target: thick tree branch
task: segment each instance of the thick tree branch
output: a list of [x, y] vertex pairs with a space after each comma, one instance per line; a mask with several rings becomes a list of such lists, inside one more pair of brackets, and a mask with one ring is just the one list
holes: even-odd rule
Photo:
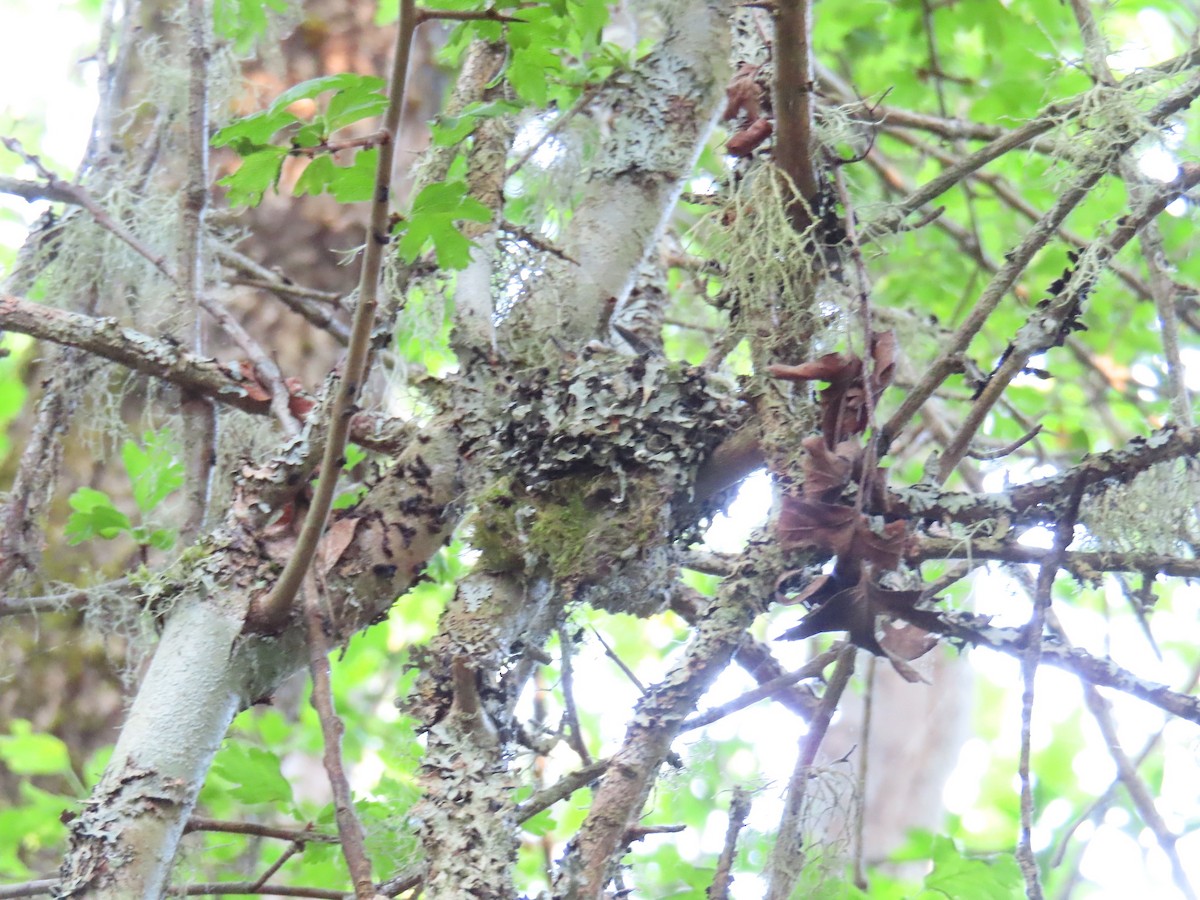
[[260, 388], [253, 393], [250, 382], [229, 373], [215, 360], [201, 358], [184, 349], [178, 341], [157, 339], [121, 325], [113, 318], [96, 318], [39, 304], [8, 294], [0, 296], [0, 328], [83, 350], [141, 373], [158, 377], [248, 412], [263, 414], [269, 410], [269, 403]]
[[[629, 73], [622, 76], [620, 99], [621, 113], [598, 150], [560, 244], [566, 259], [548, 257], [526, 296], [521, 297], [499, 335], [501, 345], [534, 365], [559, 360], [558, 344], [578, 353], [588, 340], [607, 337], [609, 317], [626, 301], [638, 268], [655, 243], [717, 117], [728, 63], [729, 34], [727, 12], [721, 0], [691, 0], [685, 3], [663, 4], [664, 40]], [[563, 297], [571, 297], [569, 312], [563, 308]]]

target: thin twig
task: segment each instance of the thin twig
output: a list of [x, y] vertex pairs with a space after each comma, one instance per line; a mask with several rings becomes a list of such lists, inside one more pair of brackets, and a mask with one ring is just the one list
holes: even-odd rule
[[298, 842], [290, 844], [272, 864], [254, 882], [250, 893], [259, 892], [269, 879], [290, 859], [298, 853], [303, 852], [304, 845]]
[[309, 842], [320, 843], [332, 843], [338, 841], [335, 836], [314, 830], [311, 823], [304, 828], [287, 828], [251, 822], [234, 821], [213, 819], [199, 816], [192, 816], [185, 826], [184, 833], [207, 832], [238, 834], [277, 839], [301, 844]]
[[[326, 306], [346, 309], [345, 299], [342, 295], [298, 286], [222, 241], [213, 240], [211, 244], [222, 263], [253, 276], [240, 282], [270, 291], [292, 310], [320, 329], [328, 332], [344, 346], [349, 341], [349, 332], [346, 326], [335, 318]], [[240, 283], [235, 279], [231, 279], [231, 283]]]
[[257, 375], [268, 391], [271, 411], [289, 438], [297, 437], [301, 430], [299, 422], [290, 409], [290, 393], [274, 360], [231, 314], [228, 309], [207, 294], [201, 294], [198, 298], [200, 305], [234, 341], [245, 354], [253, 366]]
[[784, 809], [781, 815], [775, 844], [768, 864], [769, 884], [765, 900], [787, 900], [791, 895], [801, 867], [804, 837], [801, 827], [808, 785], [812, 774], [811, 770], [820, 746], [823, 741], [837, 706], [854, 670], [857, 647], [848, 644], [839, 653], [838, 660], [820, 704], [800, 742], [794, 769], [788, 785]]
[[[1072, 278], [1063, 291], [1043, 307], [1038, 307], [1010, 345], [1006, 357], [990, 378], [942, 455], [939, 473], [940, 481], [946, 480], [966, 451], [970, 442], [990, 410], [1010, 383], [1025, 367], [1030, 357], [1053, 345], [1055, 336], [1068, 317], [1075, 314], [1089, 284], [1113, 256], [1168, 205], [1200, 181], [1200, 166], [1187, 166], [1176, 180], [1163, 185], [1132, 214], [1126, 217], [1110, 235], [1094, 244], [1084, 252], [1076, 269], [1086, 270], [1086, 275]], [[1062, 214], [1082, 200], [1105, 172], [1098, 167], [1078, 184], [1064, 193], [1052, 212], [1027, 237], [1009, 259], [1024, 258], [1030, 236], [1037, 233], [1048, 239], [1047, 229], [1043, 227], [1063, 207]], [[1170, 98], [1174, 102], [1159, 104], [1172, 107], [1200, 91], [1200, 78], [1195, 78]], [[886, 434], [896, 434], [894, 423], [909, 403], [910, 395], [886, 427]], [[1122, 151], [1134, 142], [1131, 137], [1117, 145]], [[1107, 157], [1110, 164], [1116, 160], [1118, 154], [1115, 150]], [[982, 297], [971, 318], [985, 305]], [[990, 284], [985, 296], [993, 291]], [[918, 389], [927, 385], [924, 379]]]
[[982, 461], [992, 461], [1000, 459], [1011, 454], [1035, 438], [1041, 433], [1043, 426], [1038, 424], [1016, 440], [997, 449], [986, 451], [971, 449], [967, 454], [970, 458]]
[[1021, 661], [1023, 681], [1019, 774], [1021, 782], [1020, 812], [1021, 822], [1016, 857], [1026, 883], [1026, 894], [1029, 900], [1040, 900], [1044, 896], [1032, 843], [1034, 807], [1030, 774], [1032, 721], [1036, 675], [1042, 659], [1044, 635], [1047, 617], [1050, 613], [1053, 586], [1068, 546], [1073, 540], [1079, 508], [1086, 483], [1082, 480], [1073, 487], [1069, 508], [1056, 527], [1052, 550], [1039, 570], [1032, 615], [1026, 629], [1026, 646]]
[[838, 658], [843, 647], [843, 643], [839, 642], [796, 670], [769, 680], [729, 701], [700, 713], [686, 720], [680, 728], [681, 732], [707, 726], [731, 714], [772, 696], [780, 690], [805, 679], [818, 677], [826, 667]]
[[587, 107], [604, 86], [604, 83], [587, 87], [568, 110], [559, 115], [554, 121], [550, 123], [536, 141], [523, 152], [505, 171], [505, 179], [511, 177], [523, 167], [538, 151], [546, 142], [560, 132], [575, 117]]
[[636, 675], [619, 657], [596, 628], [592, 627], [592, 631], [603, 647], [605, 651], [606, 656], [613, 661], [628, 679], [637, 689], [643, 696], [646, 692], [646, 688]]
[[726, 835], [713, 880], [707, 891], [707, 900], [727, 900], [732, 879], [732, 868], [736, 858], [737, 841], [750, 809], [752, 798], [751, 792], [738, 785], [734, 790], [729, 810]]
[[569, 732], [567, 742], [579, 756], [584, 766], [590, 765], [594, 761], [587, 748], [577, 712], [574, 696], [570, 638], [565, 628], [560, 627], [558, 631], [561, 657], [560, 667], [564, 705], [564, 716]]
[[1178, 852], [1176, 835], [1169, 829], [1159, 813], [1147, 786], [1137, 773], [1137, 767], [1121, 747], [1109, 704], [1091, 684], [1082, 684], [1086, 703], [1101, 732], [1110, 755], [1117, 769], [1117, 777], [1128, 793], [1143, 822], [1153, 833], [1160, 847], [1169, 860], [1176, 887], [1187, 900], [1195, 900], [1196, 894], [1189, 881]]
[[[1172, 419], [1181, 425], [1190, 426], [1195, 422], [1179, 340], [1178, 319], [1175, 297], [1176, 286], [1168, 275], [1165, 252], [1160, 231], [1156, 222], [1148, 222], [1139, 235], [1142, 252], [1150, 277], [1150, 289], [1158, 316], [1160, 336], [1167, 372], [1167, 384]], [[1145, 193], [1145, 184], [1140, 181], [1130, 181], [1130, 189], [1134, 194]], [[1131, 162], [1129, 176], [1136, 176], [1136, 168]]]
[[321, 900], [345, 900], [347, 892], [336, 889], [297, 887], [273, 884], [265, 884], [254, 888], [255, 882], [239, 882], [196, 883], [185, 886], [168, 888], [166, 896], [244, 895], [250, 893], [260, 894], [264, 896], [276, 896], [310, 898]]
[[863, 696], [863, 703], [861, 729], [858, 749], [859, 755], [856, 777], [856, 792], [859, 802], [855, 804], [853, 826], [854, 830], [853, 867], [855, 885], [862, 891], [866, 891], [869, 886], [864, 861], [865, 850], [864, 833], [866, 814], [866, 806], [874, 694], [876, 683], [877, 658], [873, 655], [868, 659]]
[[569, 797], [574, 792], [592, 783], [607, 770], [611, 760], [606, 758], [594, 762], [561, 778], [555, 783], [538, 791], [517, 807], [515, 817], [518, 823], [524, 822], [558, 802]]
[[351, 326], [351, 337], [329, 416], [323, 457], [319, 467], [319, 478], [293, 552], [271, 593], [260, 605], [260, 620], [267, 625], [280, 622], [288, 612], [315, 553], [335, 494], [353, 408], [366, 377], [370, 351], [370, 338], [378, 305], [379, 278], [384, 250], [390, 243], [388, 219], [390, 190], [395, 147], [398, 139], [413, 33], [417, 23], [415, 0], [401, 0], [387, 107], [382, 128], [390, 137], [380, 146], [375, 179], [375, 192], [362, 264], [357, 306]]
[[343, 765], [341, 744], [344, 725], [335, 710], [332, 692], [328, 642], [325, 630], [327, 625], [315, 579], [310, 572], [305, 580], [305, 611], [309, 648], [309, 666], [313, 681], [311, 703], [319, 718], [324, 742], [324, 764], [333, 795], [335, 814], [342, 850], [349, 869], [357, 900], [373, 900], [375, 893], [370, 862], [365, 851], [362, 827], [355, 812], [351, 790]]
[[[970, 176], [972, 180], [986, 186], [1002, 202], [1031, 222], [1037, 222], [1043, 214], [1031, 203], [1023, 198], [1003, 176], [994, 173], [977, 171]], [[946, 165], [958, 165], [962, 157], [912, 135], [901, 129], [892, 129], [884, 127], [885, 133], [925, 155], [930, 155]], [[1145, 299], [1152, 299], [1150, 286], [1127, 266], [1115, 263], [1110, 268], [1136, 295]], [[1065, 227], [1059, 227], [1056, 232], [1059, 238], [1075, 247], [1084, 247], [1088, 242], [1079, 234]], [[998, 268], [993, 264], [989, 271], [993, 272]], [[907, 188], [906, 194], [913, 189]]]
[[[1058, 848], [1051, 858], [1050, 865], [1055, 868], [1061, 865], [1072, 838], [1079, 827], [1087, 820], [1102, 813], [1114, 799], [1118, 782], [1114, 782], [1082, 812], [1074, 819], [1061, 835]], [[1165, 725], [1144, 743], [1140, 752], [1133, 758], [1132, 763], [1135, 770], [1141, 766], [1150, 755], [1161, 743], [1165, 734]], [[1179, 689], [1180, 693], [1186, 695], [1193, 692], [1200, 681], [1200, 660], [1193, 667], [1187, 680]]]
[[[1020, 564], [1041, 565], [1050, 554], [1050, 550], [1019, 543], [1017, 537], [998, 539], [979, 538], [965, 543], [962, 539], [922, 535], [916, 540], [916, 546], [905, 558], [912, 563], [931, 560], [947, 560], [957, 558], [967, 558], [980, 563], [991, 560]], [[1085, 574], [1101, 572], [1150, 572], [1182, 578], [1200, 578], [1200, 559], [1151, 554], [1110, 552], [1106, 551], [1073, 551], [1063, 554], [1062, 568], [1074, 573]]]
[[488, 21], [505, 23], [524, 24], [527, 20], [500, 12], [492, 6], [482, 10], [466, 10], [422, 8], [416, 10], [418, 24], [428, 21], [438, 20], [447, 21]]
[[335, 154], [345, 150], [359, 148], [372, 148], [382, 144], [388, 140], [388, 134], [384, 131], [377, 131], [366, 135], [337, 141], [324, 141], [311, 146], [292, 146], [287, 153], [292, 156], [302, 156], [312, 158], [322, 154]]

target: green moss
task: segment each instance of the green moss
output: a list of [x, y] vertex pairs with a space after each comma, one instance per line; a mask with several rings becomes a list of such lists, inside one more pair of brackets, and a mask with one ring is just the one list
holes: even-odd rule
[[477, 509], [470, 521], [471, 533], [470, 544], [480, 552], [480, 566], [491, 572], [502, 572], [520, 570], [524, 565], [524, 554], [521, 542], [517, 519], [520, 502], [514, 494], [512, 480], [508, 478], [501, 478], [477, 498]]
[[577, 477], [563, 479], [556, 483], [545, 503], [539, 505], [537, 515], [530, 529], [530, 545], [546, 560], [555, 579], [562, 584], [575, 584], [601, 575], [616, 562], [637, 556], [647, 546], [661, 538], [661, 491], [651, 478], [644, 479], [644, 483], [634, 480], [623, 486], [623, 498], [619, 503], [614, 499], [616, 487], [615, 479], [608, 475], [597, 477]]
[[491, 572], [515, 571], [527, 567], [544, 567], [559, 585], [569, 586], [600, 577], [618, 561], [638, 556], [644, 547], [662, 540], [662, 492], [652, 478], [647, 477], [644, 484], [632, 479], [624, 487], [622, 500], [614, 500], [620, 487], [615, 477], [607, 474], [572, 476], [560, 479], [544, 492], [528, 493], [508, 479], [501, 479], [477, 498], [475, 514], [471, 518], [470, 544], [480, 552], [480, 566]]

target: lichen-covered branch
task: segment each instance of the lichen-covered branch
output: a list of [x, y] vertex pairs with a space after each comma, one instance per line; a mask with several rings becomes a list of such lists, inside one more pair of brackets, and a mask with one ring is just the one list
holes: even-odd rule
[[[1051, 636], [1043, 641], [1041, 661], [1073, 673], [1082, 680], [1099, 687], [1108, 687], [1126, 693], [1175, 716], [1200, 725], [1200, 698], [1179, 693], [1164, 685], [1141, 678], [1108, 659], [1097, 657], [1077, 648], [1065, 647]], [[1019, 658], [1024, 654], [1027, 642], [1024, 629], [1008, 628], [991, 625], [987, 618], [957, 611], [937, 611], [929, 609], [904, 611], [904, 618], [929, 631], [942, 634], [968, 645], [991, 649]]]
[[[226, 523], [203, 542], [202, 551], [175, 571], [174, 600], [163, 635], [119, 738], [110, 765], [80, 816], [71, 823], [72, 844], [62, 872], [61, 896], [113, 899], [162, 894], [176, 849], [214, 753], [236, 711], [272, 693], [279, 682], [306, 662], [305, 629], [299, 620], [268, 634], [249, 628], [250, 600], [295, 547], [287, 532], [263, 532], [265, 517], [254, 497], [234, 503]], [[457, 490], [454, 442], [445, 432], [433, 431], [407, 449], [394, 469], [379, 479], [357, 506], [339, 514], [313, 561], [325, 577], [331, 624], [340, 640], [372, 622], [414, 581], [455, 524], [446, 511]]]
[[537, 363], [557, 356], [551, 337], [571, 349], [580, 348], [588, 339], [606, 337], [609, 315], [626, 299], [638, 266], [656, 240], [716, 118], [728, 62], [728, 5], [720, 0], [689, 0], [660, 4], [665, 34], [661, 43], [612, 89], [621, 95], [620, 112], [583, 183], [583, 192], [560, 244], [567, 259], [547, 258], [537, 282], [519, 301], [502, 334], [502, 345]]
[[1124, 484], [1155, 464], [1200, 454], [1200, 428], [1181, 428], [1167, 427], [1144, 437], [1138, 436], [1125, 447], [1086, 456], [1080, 463], [1056, 474], [1015, 486], [1006, 492], [986, 493], [949, 492], [925, 483], [895, 490], [889, 496], [887, 512], [917, 520], [950, 521], [965, 525], [987, 520], [1006, 520], [1014, 524], [1031, 525], [1057, 521], [1063, 505], [1077, 479], [1085, 480], [1093, 494], [1111, 485]]
[[248, 412], [263, 414], [269, 412], [269, 403], [263, 391], [252, 391], [250, 381], [241, 373], [231, 373], [215, 360], [198, 357], [184, 348], [178, 341], [154, 338], [122, 325], [113, 318], [98, 318], [42, 305], [8, 293], [0, 296], [0, 328], [70, 347], [76, 347], [140, 373], [154, 376]]
[[742, 633], [760, 609], [761, 598], [768, 595], [774, 580], [773, 551], [760, 544], [749, 550], [732, 576], [723, 583], [717, 597], [698, 619], [695, 634], [685, 654], [664, 680], [653, 686], [641, 700], [621, 747], [614, 755], [596, 793], [590, 812], [568, 851], [555, 882], [556, 892], [582, 900], [600, 898], [614, 865], [625, 851], [623, 840], [626, 830], [645, 802], [658, 768], [667, 757], [673, 740], [698, 701], [730, 659]]

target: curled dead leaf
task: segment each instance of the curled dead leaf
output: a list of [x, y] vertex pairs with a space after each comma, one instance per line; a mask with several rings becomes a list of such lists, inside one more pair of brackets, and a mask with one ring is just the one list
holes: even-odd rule
[[[819, 393], [819, 400], [822, 412], [822, 434], [828, 447], [832, 448], [850, 436], [864, 432], [868, 423], [867, 380], [864, 376], [863, 358], [853, 354], [829, 353], [813, 361], [796, 365], [773, 364], [768, 367], [769, 374], [777, 378], [793, 381], [825, 381], [830, 385]], [[871, 400], [876, 402], [894, 376], [897, 347], [894, 332], [873, 334], [871, 342], [872, 371], [869, 379]]]
[[[889, 653], [880, 643], [877, 633], [881, 617], [903, 616], [905, 612], [914, 608], [922, 596], [921, 590], [894, 590], [878, 585], [871, 567], [863, 565], [854, 583], [837, 571], [808, 596], [808, 602], [818, 604], [795, 626], [779, 636], [778, 640], [796, 640], [827, 632], [845, 631], [854, 644], [879, 656], [900, 659], [919, 644], [919, 636], [905, 632], [903, 637], [894, 639], [900, 644]], [[905, 672], [896, 669], [906, 678]]]
[[813, 548], [840, 556], [848, 554], [853, 546], [855, 530], [860, 514], [850, 507], [799, 498], [790, 495], [784, 497], [776, 527], [779, 543], [784, 549]]
[[766, 119], [756, 119], [743, 128], [732, 135], [726, 142], [726, 151], [730, 156], [741, 157], [750, 156], [773, 132], [772, 122]]
[[764, 88], [755, 80], [761, 67], [742, 62], [738, 67], [726, 91], [727, 102], [722, 114], [722, 122], [736, 118], [740, 113], [745, 112], [750, 120], [758, 120], [761, 116], [761, 110], [764, 97]]

